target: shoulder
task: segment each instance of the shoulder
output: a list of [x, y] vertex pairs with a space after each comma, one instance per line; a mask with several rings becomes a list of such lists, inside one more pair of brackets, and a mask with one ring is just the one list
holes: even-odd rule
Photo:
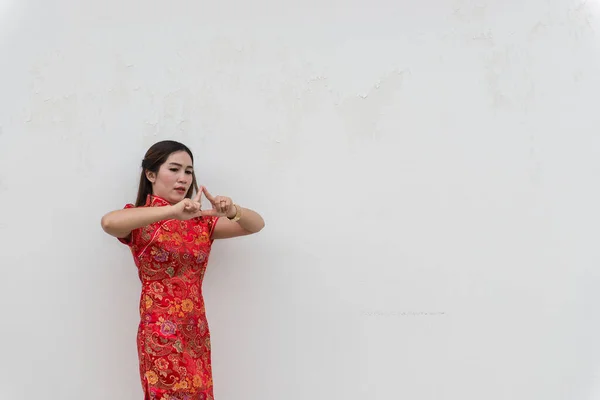
[[212, 229], [212, 228], [216, 223], [216, 219], [217, 221], [218, 217], [208, 216], [203, 216], [199, 217], [193, 218], [187, 221], [191, 224], [190, 225], [198, 227], [204, 229]]
[[197, 235], [205, 236], [209, 241], [212, 237], [213, 232], [219, 218], [214, 216], [202, 216], [195, 218], [191, 219], [190, 221], [194, 227], [193, 229]]

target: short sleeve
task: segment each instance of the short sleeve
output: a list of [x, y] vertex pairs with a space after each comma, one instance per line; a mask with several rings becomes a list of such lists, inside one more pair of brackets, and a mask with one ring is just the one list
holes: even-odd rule
[[[134, 229], [127, 237], [123, 238], [117, 238], [120, 242], [131, 247], [135, 242], [136, 237], [135, 237], [138, 233], [138, 229]], [[124, 208], [125, 209], [134, 208], [136, 207], [132, 204], [126, 204]]]
[[216, 216], [212, 216], [208, 218], [208, 224], [209, 236], [211, 243], [214, 241], [213, 237], [213, 233], [215, 228], [217, 224], [217, 222], [220, 217]]

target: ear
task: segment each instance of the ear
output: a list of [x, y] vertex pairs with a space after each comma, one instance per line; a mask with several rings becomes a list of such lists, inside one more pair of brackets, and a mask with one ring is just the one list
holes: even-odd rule
[[155, 173], [148, 170], [147, 169], [145, 173], [147, 178], [151, 183], [154, 183], [156, 179], [156, 175]]

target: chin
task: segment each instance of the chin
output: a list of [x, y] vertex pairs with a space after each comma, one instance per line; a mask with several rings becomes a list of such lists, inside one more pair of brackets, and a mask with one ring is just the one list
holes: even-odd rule
[[178, 202], [182, 200], [186, 197], [186, 193], [180, 194], [176, 192], [173, 196], [171, 196], [173, 201], [176, 202]]

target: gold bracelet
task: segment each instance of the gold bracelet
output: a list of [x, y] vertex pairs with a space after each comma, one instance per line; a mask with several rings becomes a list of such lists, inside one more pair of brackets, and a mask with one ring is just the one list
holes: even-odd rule
[[236, 213], [234, 217], [226, 217], [230, 220], [234, 222], [236, 222], [240, 220], [242, 211], [240, 206], [234, 203], [233, 205], [236, 207]]

